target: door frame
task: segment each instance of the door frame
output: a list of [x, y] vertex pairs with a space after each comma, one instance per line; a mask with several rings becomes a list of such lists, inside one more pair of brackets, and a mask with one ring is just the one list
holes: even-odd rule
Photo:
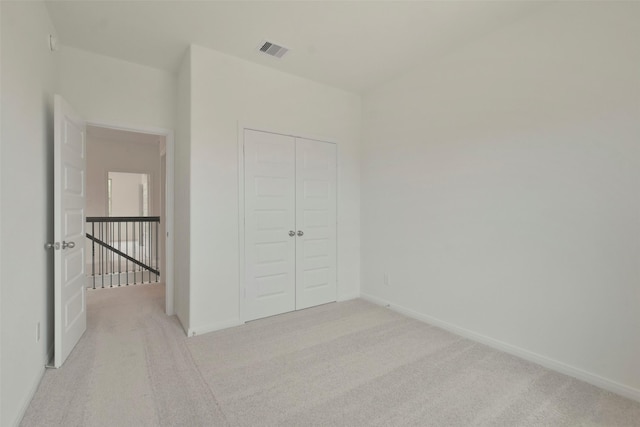
[[[334, 144], [336, 145], [336, 222], [339, 222], [339, 190], [340, 186], [339, 177], [339, 143], [333, 138], [296, 132], [285, 131], [257, 126], [251, 126], [245, 123], [239, 122], [237, 128], [238, 150], [238, 246], [239, 250], [238, 255], [239, 262], [238, 267], [239, 287], [238, 285], [239, 315], [239, 323], [246, 323], [245, 293], [246, 289], [245, 266], [245, 214], [244, 191], [245, 182], [244, 177], [245, 173], [244, 162], [244, 130], [250, 130], [317, 141]], [[336, 290], [338, 295], [339, 281], [339, 235], [336, 235]]]
[[165, 222], [165, 270], [164, 274], [165, 292], [165, 311], [167, 315], [175, 315], [174, 306], [174, 241], [173, 237], [174, 233], [174, 213], [173, 209], [174, 197], [174, 156], [175, 151], [174, 130], [153, 127], [117, 124], [111, 122], [91, 120], [86, 121], [87, 126], [93, 126], [117, 130], [142, 133], [165, 137], [166, 145], [165, 200], [165, 210], [164, 214]]

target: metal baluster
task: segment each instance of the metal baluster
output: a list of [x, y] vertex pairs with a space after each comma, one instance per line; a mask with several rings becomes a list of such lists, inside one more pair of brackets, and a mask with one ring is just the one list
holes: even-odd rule
[[[103, 281], [106, 279], [109, 274], [109, 259], [110, 255], [108, 250], [105, 246], [104, 250], [105, 254], [105, 259], [104, 268], [105, 272], [103, 277]], [[104, 223], [105, 231], [104, 241], [107, 245], [109, 242], [110, 224], [107, 222]], [[107, 282], [106, 287], [108, 287], [108, 283]]]
[[[110, 287], [113, 287], [113, 252], [110, 250], [108, 250], [108, 265], [109, 271]], [[113, 246], [113, 224], [112, 222], [108, 222], [108, 240], [107, 244], [110, 246]]]
[[[129, 250], [128, 231], [128, 222], [125, 222], [125, 232], [126, 250], [126, 254], [129, 255]], [[129, 285], [128, 278], [128, 260], [129, 259], [125, 258], [126, 282], [127, 287]]]
[[[107, 274], [107, 251], [102, 246], [102, 253], [100, 257], [100, 267], [102, 270], [102, 286], [104, 289], [104, 284], [105, 280], [104, 279]], [[107, 227], [106, 229], [107, 222], [100, 224], [101, 234], [100, 239], [105, 240], [107, 239]]]
[[[109, 261], [108, 266], [109, 269], [110, 287], [113, 287], [113, 253], [110, 249], [108, 252], [108, 257]], [[113, 223], [109, 221], [108, 226], [108, 237], [109, 241], [107, 243], [111, 246], [112, 246], [113, 240]]]
[[[146, 265], [146, 261], [148, 246], [146, 239], [147, 239], [146, 230], [146, 222], [142, 221], [144, 222], [141, 222], [141, 227], [142, 231], [141, 236], [143, 242], [143, 246], [141, 256], [141, 262]], [[144, 278], [145, 270], [141, 265], [142, 279], [143, 284], [144, 282]]]
[[[154, 266], [156, 270], [159, 270], [158, 257], [158, 245], [159, 235], [158, 237], [159, 231], [159, 221], [155, 223], [155, 266]], [[158, 282], [158, 273], [156, 273], [155, 276], [155, 281]]]
[[[105, 272], [103, 278], [103, 282], [108, 274], [109, 276], [109, 252], [105, 246], [104, 253], [105, 251], [105, 259], [104, 268]], [[109, 227], [109, 222], [104, 222], [105, 230], [104, 242], [108, 244], [110, 228]], [[108, 283], [107, 286], [108, 288]]]
[[[137, 241], [134, 241], [133, 244], [133, 258], [136, 259], [136, 251]], [[136, 271], [137, 267], [134, 263], [133, 267], [134, 285], [137, 283], [136, 280]], [[134, 221], [132, 224], [133, 228], [133, 233], [135, 239], [136, 234], [135, 230], [136, 226], [136, 224]]]
[[[95, 268], [95, 242], [96, 241], [92, 240], [92, 275], [93, 289], [96, 289]], [[92, 235], [95, 239], [95, 222], [92, 222]]]
[[[103, 282], [103, 287], [107, 287], [106, 281], [106, 277], [108, 273], [108, 254], [107, 249], [103, 247], [103, 254], [104, 258], [103, 265], [103, 274], [102, 278]], [[107, 242], [108, 238], [108, 223], [105, 222], [102, 224], [103, 228], [103, 242]]]
[[[100, 245], [99, 254], [99, 265], [101, 281], [101, 287], [104, 288], [104, 275], [103, 256], [104, 250], [102, 245]], [[104, 232], [103, 227], [104, 227], [104, 223], [100, 223], [99, 227], [100, 231], [100, 240], [103, 241], [103, 236]]]
[[[144, 250], [144, 254], [142, 260], [143, 264], [147, 264], [148, 256], [148, 251], [149, 247], [148, 242], [147, 227], [148, 223], [146, 221], [142, 223], [143, 228], [143, 232], [144, 246], [145, 244]], [[145, 269], [141, 269], [143, 270], [143, 280], [144, 278]]]
[[[152, 222], [148, 221], [146, 222], [147, 234], [148, 247], [147, 250], [147, 259], [145, 262], [146, 265], [151, 265], [152, 252], [151, 231], [151, 223]], [[148, 275], [148, 283], [151, 283], [151, 273], [148, 269], [147, 271]]]
[[[98, 272], [98, 275], [101, 276], [101, 261], [100, 263], [101, 252], [102, 246], [100, 245], [99, 244], [97, 252], [98, 264], [97, 268]], [[95, 237], [98, 237], [100, 240], [101, 238], [101, 223], [98, 223], [98, 235], [100, 235]]]
[[[121, 262], [122, 258], [119, 254], [118, 257], [118, 285], [120, 288], [121, 284]], [[121, 222], [118, 222], [118, 249], [121, 253]]]

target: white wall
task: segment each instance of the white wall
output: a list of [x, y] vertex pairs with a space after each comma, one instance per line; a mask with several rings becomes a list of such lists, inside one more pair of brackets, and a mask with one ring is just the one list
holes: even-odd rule
[[[459, 331], [640, 400], [640, 126], [640, 3], [564, 3], [550, 5], [538, 14], [495, 32], [445, 57], [415, 69], [369, 94], [363, 100], [362, 294]], [[384, 272], [389, 273], [389, 286], [384, 286]]]
[[[0, 242], [3, 240], [2, 235], [2, 209], [3, 204], [2, 189], [2, 175], [1, 171], [2, 159], [2, 150], [0, 149]], [[2, 312], [2, 291], [3, 283], [2, 267], [3, 263], [2, 258], [2, 246], [0, 243], [0, 322], [3, 321]], [[2, 8], [0, 4], [0, 94], [2, 94], [2, 49], [2, 33], [1, 29], [2, 17]], [[3, 344], [1, 323], [0, 324], [0, 378], [3, 378], [2, 373], [3, 361]], [[4, 138], [2, 132], [2, 102], [0, 102], [0, 147]], [[1, 384], [0, 387], [0, 424], [2, 421], [3, 412], [2, 407], [2, 398], [3, 392]]]
[[257, 65], [198, 46], [191, 46], [191, 135], [190, 158], [191, 169], [190, 218], [191, 233], [190, 252], [191, 257], [190, 278], [190, 331], [199, 333], [236, 324], [239, 320], [239, 252], [238, 123], [267, 130], [286, 131], [294, 134], [323, 136], [338, 141], [338, 297], [342, 299], [357, 296], [359, 291], [359, 217], [360, 213], [359, 174], [361, 103], [359, 96]]
[[175, 312], [186, 332], [189, 330], [190, 296], [190, 172], [191, 140], [191, 54], [189, 49], [182, 61], [178, 76], [178, 95], [176, 117], [176, 139], [175, 144], [174, 213], [175, 217], [174, 224], [175, 235], [174, 242], [174, 302]]
[[111, 189], [111, 216], [139, 216], [143, 215], [143, 193], [146, 189], [150, 177], [146, 174], [123, 172], [110, 172], [109, 177]]
[[[2, 315], [2, 300], [3, 276], [2, 272], [3, 268], [2, 249], [2, 245], [0, 244], [0, 378], [2, 378], [3, 356], [3, 344], [1, 323], [4, 319]], [[0, 149], [0, 242], [3, 240], [2, 234], [2, 215], [3, 205], [2, 200], [3, 200], [1, 167], [2, 163], [2, 150]], [[2, 31], [0, 31], [0, 94], [2, 94], [2, 50]], [[0, 102], [0, 147], [4, 139], [2, 131], [2, 102]], [[0, 424], [2, 421], [3, 412], [2, 405], [2, 398], [3, 392], [1, 384], [0, 386]], [[0, 28], [1, 30], [2, 16], [2, 8], [0, 5]]]
[[58, 90], [80, 115], [89, 121], [107, 122], [112, 124], [174, 129], [174, 122], [176, 91], [176, 76], [164, 71], [81, 50], [62, 45], [56, 56]]
[[[145, 173], [150, 175], [150, 216], [164, 216], [160, 209], [160, 198], [161, 180], [159, 143], [152, 143], [125, 141], [118, 141], [88, 136], [87, 141], [87, 216], [108, 216], [107, 195], [107, 176], [109, 171], [114, 172]], [[134, 204], [135, 211], [138, 212], [138, 185], [135, 185]], [[136, 183], [140, 183], [138, 178]]]
[[[17, 424], [37, 387], [47, 361], [47, 354], [53, 344], [52, 327], [52, 270], [53, 253], [44, 250], [45, 241], [53, 239], [53, 225], [44, 213], [53, 211], [51, 179], [53, 162], [52, 135], [54, 72], [53, 56], [48, 47], [48, 35], [54, 31], [43, 2], [4, 2], [0, 3], [1, 11], [2, 73], [1, 178], [2, 208], [0, 225], [2, 262], [0, 282], [2, 287], [1, 312], [1, 379], [0, 425], [7, 426]], [[41, 340], [36, 341], [36, 324], [41, 322]]]

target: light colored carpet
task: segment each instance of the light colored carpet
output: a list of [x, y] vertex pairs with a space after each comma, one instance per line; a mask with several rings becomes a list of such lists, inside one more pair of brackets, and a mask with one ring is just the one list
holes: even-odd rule
[[175, 317], [167, 317], [164, 313], [164, 287], [160, 285], [138, 285], [127, 287], [88, 291], [87, 296], [88, 329], [61, 369], [47, 371], [22, 421], [22, 426], [209, 426], [226, 425], [226, 420], [209, 388], [199, 373], [186, 345], [187, 338]]
[[246, 325], [187, 339], [175, 319], [163, 315], [163, 287], [156, 285], [140, 286], [91, 292], [88, 299], [89, 329], [62, 369], [48, 370], [23, 420], [22, 426], [398, 426], [640, 426], [640, 404], [409, 318], [360, 300], [331, 304], [251, 322]]

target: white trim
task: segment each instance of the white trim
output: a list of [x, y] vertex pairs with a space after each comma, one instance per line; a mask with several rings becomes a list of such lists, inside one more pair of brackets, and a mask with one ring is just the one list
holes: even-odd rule
[[245, 173], [244, 168], [244, 133], [245, 127], [238, 123], [238, 132], [237, 136], [238, 140], [238, 189], [239, 193], [238, 202], [238, 222], [239, 254], [239, 288], [238, 292], [239, 304], [239, 321], [244, 324], [245, 314], [245, 227], [245, 222], [244, 177]]
[[32, 400], [35, 395], [43, 377], [46, 369], [45, 367], [50, 361], [46, 360], [39, 369], [36, 376], [35, 375], [34, 380], [29, 388], [29, 390], [22, 402], [14, 420], [10, 425], [18, 426], [23, 418]]
[[174, 261], [173, 257], [174, 251], [174, 242], [173, 238], [174, 232], [174, 212], [173, 208], [174, 204], [174, 154], [175, 150], [174, 131], [162, 128], [128, 125], [115, 124], [111, 122], [97, 121], [87, 121], [86, 125], [106, 128], [114, 130], [118, 130], [150, 134], [165, 137], [166, 145], [165, 195], [165, 231], [167, 235], [165, 239], [165, 270], [163, 280], [165, 284], [165, 300], [166, 304], [165, 309], [167, 315], [174, 315]]
[[208, 333], [229, 328], [243, 325], [245, 322], [236, 319], [222, 322], [218, 322], [214, 324], [206, 325], [196, 328], [189, 328], [187, 332], [188, 336], [191, 337]]
[[[2, 314], [2, 293], [3, 285], [2, 280], [3, 258], [0, 248], [0, 319], [3, 319]], [[1, 167], [0, 169], [0, 241], [3, 241], [2, 234], [2, 200], [3, 200], [1, 188], [2, 188], [2, 178]], [[2, 349], [4, 345], [3, 342], [3, 337], [0, 328], [0, 378], [4, 378], [2, 374], [2, 356], [3, 352]], [[2, 143], [0, 147], [6, 146], [3, 140], [2, 131], [2, 102], [0, 102], [0, 140]], [[2, 388], [0, 384], [0, 424], [2, 421], [3, 404], [2, 406], [3, 398]], [[2, 93], [2, 71], [1, 60], [2, 56], [0, 52], [0, 93]], [[0, 33], [0, 51], [2, 46], [1, 39], [2, 30]], [[0, 23], [1, 21], [1, 12], [2, 8], [0, 5]], [[2, 163], [2, 156], [0, 155], [0, 166]], [[3, 150], [0, 148], [0, 154]]]
[[360, 298], [360, 294], [358, 293], [351, 293], [353, 294], [348, 294], [337, 298], [336, 302], [342, 302], [355, 299]]
[[47, 366], [51, 364], [53, 360], [54, 354], [54, 343], [52, 343], [47, 351], [45, 363], [45, 366]]
[[166, 274], [164, 279], [165, 287], [166, 315], [175, 315], [174, 304], [174, 208], [175, 147], [174, 134], [171, 130], [165, 137], [166, 148], [165, 157], [165, 193], [164, 197], [165, 203], [165, 214], [166, 218], [165, 225], [165, 266]]
[[575, 378], [633, 400], [640, 402], [640, 390], [583, 370], [578, 368], [533, 352], [492, 338], [458, 326], [431, 316], [423, 314], [383, 299], [361, 292], [361, 298], [374, 304], [383, 306], [412, 318], [441, 328], [455, 334], [486, 345], [498, 350], [537, 364], [549, 369]]
[[277, 129], [269, 129], [258, 126], [249, 126], [245, 123], [239, 123], [239, 128], [241, 131], [246, 130], [252, 130], [267, 133], [275, 134], [297, 138], [312, 140], [338, 145], [337, 139], [333, 138], [312, 134], [308, 134], [297, 132], [293, 132], [285, 130]]

